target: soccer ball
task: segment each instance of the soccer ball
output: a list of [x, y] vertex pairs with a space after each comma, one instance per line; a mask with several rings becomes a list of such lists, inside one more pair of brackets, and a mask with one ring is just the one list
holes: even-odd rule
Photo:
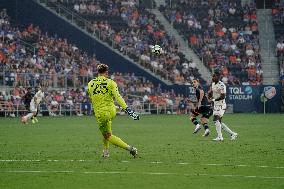
[[153, 45], [155, 46], [151, 46], [151, 52], [156, 55], [158, 55], [162, 53], [162, 48], [158, 45]]

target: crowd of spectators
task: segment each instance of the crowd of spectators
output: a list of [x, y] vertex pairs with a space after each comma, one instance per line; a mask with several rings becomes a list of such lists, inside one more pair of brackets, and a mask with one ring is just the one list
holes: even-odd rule
[[57, 87], [70, 86], [79, 86], [87, 82], [87, 78], [91, 78], [96, 72], [96, 65], [99, 63], [95, 56], [90, 56], [86, 53], [80, 50], [74, 45], [68, 43], [67, 39], [62, 39], [57, 36], [50, 36], [46, 33], [42, 33], [40, 29], [32, 24], [25, 28], [13, 27], [10, 23], [7, 15], [6, 10], [1, 10], [0, 15], [2, 15], [6, 15], [4, 18], [2, 16], [0, 22], [0, 74], [4, 73], [4, 81], [0, 80], [1, 83], [9, 86], [34, 86], [39, 84]]
[[[96, 60], [95, 56], [90, 57], [75, 46], [68, 43], [66, 39], [62, 39], [56, 36], [50, 36], [42, 33], [38, 27], [34, 27], [32, 24], [22, 30], [16, 27], [11, 26], [6, 10], [1, 10], [0, 29], [1, 27], [0, 56], [0, 63], [1, 73], [4, 73], [5, 79], [1, 83], [15, 88], [9, 91], [1, 91], [0, 96], [0, 113], [2, 116], [5, 110], [9, 116], [14, 117], [16, 112], [22, 114], [26, 112], [22, 99], [27, 89], [21, 86], [32, 87], [40, 84], [47, 87], [46, 96], [46, 102], [43, 103], [42, 109], [54, 116], [56, 115], [70, 113], [77, 115], [91, 115], [91, 106], [85, 88], [72, 88], [65, 90], [55, 90], [51, 87], [81, 86], [96, 74], [96, 67], [99, 62]], [[155, 87], [152, 83], [144, 78], [135, 76], [134, 74], [113, 73], [110, 77], [116, 81], [120, 87], [120, 91], [125, 98], [128, 104], [132, 104], [137, 109], [144, 109], [143, 103], [152, 104], [150, 108], [173, 106], [174, 102], [178, 104], [182, 97], [173, 93], [162, 91], [160, 86]], [[25, 43], [35, 44], [34, 49], [28, 49]]]
[[273, 23], [276, 25], [283, 25], [284, 23], [284, 1], [282, 0], [273, 0], [272, 14], [273, 16]]
[[[155, 86], [149, 81], [144, 78], [135, 76], [134, 74], [123, 74], [118, 72], [111, 74], [110, 78], [116, 81], [119, 86], [120, 93], [122, 94], [128, 105], [131, 105], [137, 112], [160, 113], [187, 113], [191, 107], [183, 95], [176, 94], [173, 90], [169, 91], [162, 90], [160, 86]], [[42, 114], [48, 114], [52, 116], [57, 116], [69, 114], [81, 116], [82, 115], [92, 115], [91, 105], [88, 96], [86, 88], [68, 88], [64, 90], [44, 87], [45, 94], [45, 98], [41, 106]], [[7, 112], [6, 116], [14, 117], [18, 115], [23, 115], [27, 111], [24, 104], [24, 98], [27, 88], [17, 86], [10, 90], [0, 91], [0, 116], [4, 116], [4, 112]]]
[[[26, 112], [23, 100], [27, 87], [33, 87], [40, 84], [46, 88], [45, 95], [45, 101], [41, 108], [52, 115], [56, 115], [70, 113], [77, 115], [91, 115], [91, 105], [85, 87], [88, 80], [97, 74], [96, 67], [99, 62], [94, 55], [90, 57], [85, 52], [81, 51], [75, 46], [67, 42], [67, 39], [62, 39], [57, 36], [50, 36], [41, 32], [39, 28], [31, 24], [26, 28], [20, 29], [16, 27], [12, 27], [5, 9], [0, 12], [1, 17], [0, 22], [1, 37], [0, 42], [0, 63], [1, 73], [5, 74], [3, 84], [10, 86], [11, 90], [5, 90], [0, 92], [0, 113], [2, 116], [5, 110], [9, 116], [14, 117], [16, 112], [22, 114]], [[181, 106], [180, 112], [185, 111], [187, 105], [182, 105], [185, 101], [183, 96], [174, 93], [174, 91], [163, 91], [160, 86], [156, 86], [144, 77], [139, 77], [133, 74], [124, 74], [115, 72], [110, 75], [110, 78], [116, 81], [119, 86], [120, 92], [125, 98], [128, 104], [132, 104], [137, 109], [156, 109], [158, 108], [166, 110], [171, 106], [176, 109]], [[34, 49], [28, 49], [26, 43], [34, 44]], [[67, 86], [71, 82], [70, 88], [64, 89], [59, 89]], [[144, 104], [151, 104], [150, 107], [143, 107]], [[64, 75], [61, 79], [60, 75]], [[65, 86], [64, 82], [68, 83]]]
[[195, 51], [203, 61], [205, 65], [212, 69], [217, 69], [222, 71], [223, 75], [223, 82], [229, 84], [258, 85], [262, 83], [262, 75], [263, 71], [261, 65], [260, 50], [258, 40], [258, 27], [256, 13], [256, 7], [254, 3], [241, 5], [241, 0], [172, 0], [167, 2], [165, 6], [160, 7], [160, 9], [177, 30], [187, 39], [189, 44]]
[[[146, 68], [166, 79], [178, 84], [184, 84], [189, 82], [194, 78], [199, 78], [203, 82], [197, 69], [195, 63], [189, 60], [185, 59], [185, 57], [179, 50], [180, 46], [176, 39], [166, 33], [165, 29], [159, 22], [156, 17], [139, 4], [137, 0], [129, 1], [117, 1], [113, 0], [101, 1], [96, 0], [92, 1], [78, 0], [72, 0], [67, 2], [63, 1], [62, 4], [63, 5], [77, 13], [89, 21], [88, 30], [96, 35], [122, 53], [128, 56], [139, 63]], [[163, 49], [164, 53], [159, 56], [155, 56], [151, 53], [150, 46], [158, 43]]]
[[279, 68], [280, 74], [280, 83], [281, 83], [283, 87], [284, 85], [284, 34], [283, 36], [277, 39], [276, 49], [275, 51], [277, 52], [275, 52], [278, 59]]
[[280, 82], [284, 87], [284, 1], [282, 0], [274, 0], [272, 9], [273, 21], [275, 32], [276, 44], [275, 53], [278, 59], [280, 74]]

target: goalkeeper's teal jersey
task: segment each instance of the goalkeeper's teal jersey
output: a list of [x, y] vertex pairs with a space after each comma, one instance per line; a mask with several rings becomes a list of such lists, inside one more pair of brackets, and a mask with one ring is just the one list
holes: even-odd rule
[[115, 109], [114, 98], [116, 99], [118, 103], [122, 108], [122, 109], [126, 109], [127, 106], [124, 100], [119, 93], [117, 85], [114, 81], [103, 76], [99, 76], [91, 80], [88, 84], [88, 91], [94, 110], [95, 114], [99, 114], [103, 111], [107, 111], [111, 112]]

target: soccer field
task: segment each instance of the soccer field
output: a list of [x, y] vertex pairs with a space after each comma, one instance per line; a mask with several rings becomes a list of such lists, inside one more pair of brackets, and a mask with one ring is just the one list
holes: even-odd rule
[[142, 116], [141, 121], [134, 121], [125, 116], [118, 116], [113, 122], [113, 133], [129, 143], [134, 145], [138, 148], [139, 158], [133, 159], [129, 153], [111, 145], [110, 150], [110, 158], [106, 159], [101, 158], [102, 148], [101, 137], [94, 117], [39, 118], [40, 123], [36, 124], [21, 125], [18, 119], [0, 119], [0, 188], [7, 189], [22, 188], [26, 189], [41, 188], [66, 188], [83, 189], [90, 188], [94, 189], [105, 188], [119, 189], [136, 188], [192, 188], [196, 189], [211, 188], [224, 188], [228, 189], [253, 188], [277, 189], [284, 188], [284, 116], [279, 114], [226, 114], [223, 121], [240, 135], [236, 141], [230, 141], [228, 136], [223, 132], [225, 142], [217, 142], [211, 141], [216, 135], [215, 126], [210, 122], [211, 135], [207, 138], [202, 137], [203, 130], [196, 135], [192, 134], [193, 126], [189, 121], [188, 117], [175, 115], [163, 116]]

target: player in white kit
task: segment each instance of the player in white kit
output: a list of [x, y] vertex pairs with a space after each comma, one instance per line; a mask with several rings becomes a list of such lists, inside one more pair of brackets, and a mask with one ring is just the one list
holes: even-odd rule
[[223, 141], [223, 137], [222, 134], [221, 129], [223, 129], [228, 133], [230, 134], [231, 138], [231, 140], [235, 140], [236, 139], [238, 134], [237, 133], [232, 131], [227, 125], [222, 122], [222, 118], [225, 112], [226, 108], [226, 104], [225, 100], [226, 94], [226, 88], [225, 84], [221, 81], [220, 80], [220, 74], [218, 73], [214, 73], [212, 79], [211, 94], [212, 92], [212, 100], [214, 104], [213, 113], [213, 120], [215, 124], [217, 133], [217, 138], [216, 138], [212, 140], [219, 141]]
[[28, 119], [32, 119], [32, 123], [38, 122], [37, 118], [36, 118], [38, 111], [39, 106], [41, 101], [42, 101], [44, 97], [44, 93], [39, 85], [37, 88], [36, 86], [36, 93], [32, 99], [30, 103], [30, 111], [27, 115], [22, 117], [22, 123], [27, 123], [28, 121]]

